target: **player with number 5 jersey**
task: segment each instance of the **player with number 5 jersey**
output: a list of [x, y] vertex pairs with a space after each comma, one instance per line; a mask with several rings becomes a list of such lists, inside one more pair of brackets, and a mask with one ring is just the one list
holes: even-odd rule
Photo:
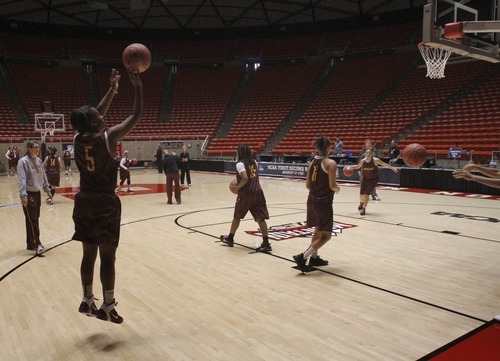
[[[75, 232], [72, 239], [83, 242], [83, 254], [80, 269], [83, 293], [83, 298], [79, 308], [80, 313], [115, 323], [122, 323], [123, 319], [114, 308], [117, 304], [114, 296], [115, 276], [115, 259], [120, 235], [121, 203], [115, 192], [117, 176], [116, 146], [119, 140], [129, 133], [142, 118], [143, 106], [143, 97], [142, 82], [138, 73], [129, 73], [130, 80], [135, 89], [135, 95], [132, 113], [120, 124], [107, 128], [104, 121], [104, 116], [118, 90], [121, 75], [113, 68], [110, 78], [110, 88], [97, 107], [83, 106], [74, 110], [71, 114], [71, 124], [77, 132], [74, 138], [74, 149], [75, 161], [80, 173], [80, 191], [76, 194], [73, 213]], [[100, 256], [100, 275], [103, 293], [103, 302], [99, 310], [95, 305], [93, 288], [94, 267], [98, 252]]]

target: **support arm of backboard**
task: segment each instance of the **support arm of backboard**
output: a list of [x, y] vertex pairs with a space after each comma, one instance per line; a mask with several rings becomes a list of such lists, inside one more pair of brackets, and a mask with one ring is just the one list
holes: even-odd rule
[[[494, 45], [475, 39], [456, 39], [452, 40], [444, 37], [444, 29], [434, 27], [435, 9], [433, 4], [428, 4], [424, 6], [423, 21], [422, 42], [426, 45], [451, 51], [461, 55], [495, 63], [500, 62], [499, 51], [498, 45]], [[500, 22], [494, 21], [490, 22], [477, 22], [479, 23], [489, 23], [488, 27], [496, 27], [500, 30]], [[484, 31], [487, 32], [496, 31], [494, 30]], [[469, 32], [479, 32], [473, 30]]]

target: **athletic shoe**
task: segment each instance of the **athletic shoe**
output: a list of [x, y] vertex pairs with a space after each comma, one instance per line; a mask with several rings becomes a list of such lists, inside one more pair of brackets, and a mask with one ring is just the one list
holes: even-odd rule
[[367, 210], [363, 207], [359, 212], [360, 212], [360, 215], [365, 215], [366, 211]]
[[302, 273], [305, 273], [306, 267], [306, 260], [304, 259], [304, 255], [305, 254], [301, 253], [297, 255], [292, 256], [297, 265], [299, 269]]
[[39, 255], [43, 253], [44, 251], [44, 249], [43, 244], [42, 246], [41, 244], [37, 246], [36, 251], [36, 255]]
[[376, 201], [380, 201], [380, 199], [378, 195], [377, 194], [373, 194], [372, 197], [373, 200]]
[[185, 185], [183, 184], [180, 185], [183, 187], [185, 187]]
[[128, 187], [127, 192], [133, 192], [133, 191], [130, 187], [129, 189]]
[[363, 202], [360, 202], [359, 207], [358, 205], [358, 210], [361, 210], [363, 207]]
[[120, 188], [118, 188], [114, 191], [118, 192], [122, 192], [122, 189]]
[[263, 243], [258, 247], [257, 247], [255, 251], [258, 252], [262, 252], [266, 253], [268, 252], [272, 252], [272, 248], [270, 244], [271, 243]]
[[328, 260], [325, 260], [321, 258], [319, 256], [315, 258], [311, 257], [309, 260], [309, 266], [325, 266], [329, 264]]
[[48, 205], [53, 205], [53, 202], [51, 198], [47, 197], [46, 202]]
[[78, 311], [83, 314], [90, 317], [95, 317], [97, 314], [98, 310], [96, 305], [95, 304], [94, 299], [95, 301], [94, 295], [89, 298], [88, 298], [84, 296], [80, 305]]
[[115, 309], [115, 305], [116, 307], [118, 302], [114, 301], [109, 305], [105, 305], [104, 301], [100, 308], [96, 313], [96, 317], [101, 320], [110, 322], [118, 324], [120, 324], [123, 322], [123, 318], [119, 315]]
[[192, 187], [192, 185], [190, 184], [188, 184], [188, 187]]
[[222, 235], [220, 237], [220, 241], [225, 244], [229, 247], [233, 247], [234, 243], [234, 241], [233, 240], [229, 240], [226, 236]]

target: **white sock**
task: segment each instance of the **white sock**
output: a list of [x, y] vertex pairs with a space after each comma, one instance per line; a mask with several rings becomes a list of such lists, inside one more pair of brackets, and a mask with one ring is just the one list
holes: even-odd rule
[[304, 253], [304, 259], [308, 259], [315, 251], [312, 247], [313, 246], [309, 246], [305, 252]]

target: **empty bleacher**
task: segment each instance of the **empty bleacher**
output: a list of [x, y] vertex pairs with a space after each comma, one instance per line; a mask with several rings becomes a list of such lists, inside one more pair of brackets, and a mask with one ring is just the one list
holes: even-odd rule
[[344, 149], [356, 151], [363, 147], [365, 138], [372, 138], [379, 145], [387, 135], [387, 130], [381, 129], [379, 124], [369, 117], [361, 115], [362, 110], [375, 97], [386, 88], [394, 78], [407, 67], [413, 57], [412, 55], [404, 54], [402, 55], [388, 55], [384, 56], [347, 59], [335, 65], [333, 73], [330, 78], [316, 98], [292, 129], [273, 151], [278, 154], [309, 154], [314, 151], [312, 147], [312, 142], [318, 135], [326, 135], [332, 138], [340, 137], [344, 143]]
[[245, 143], [258, 153], [273, 134], [283, 123], [311, 86], [326, 65], [322, 62], [308, 64], [288, 65], [263, 65], [253, 73], [253, 78], [250, 82], [250, 86], [240, 110], [227, 137], [212, 139], [208, 154], [214, 156], [225, 156], [233, 154], [238, 144]]
[[[416, 68], [403, 78], [417, 55], [417, 50], [398, 52], [372, 51], [405, 45], [421, 31], [415, 22], [403, 25], [381, 26], [375, 28], [297, 36], [243, 39], [220, 41], [164, 41], [147, 43], [156, 62], [143, 76], [145, 98], [143, 121], [128, 135], [128, 139], [186, 139], [193, 136], [207, 136], [210, 140], [207, 156], [233, 156], [238, 143], [248, 143], [256, 153], [279, 131], [318, 78], [330, 59], [321, 56], [345, 45], [346, 57], [337, 56], [329, 79], [293, 127], [271, 152], [275, 154], [310, 154], [312, 139], [323, 134], [344, 140], [344, 149], [357, 153], [366, 138], [371, 138], [379, 148], [393, 139], [398, 139], [401, 148], [412, 142], [422, 143], [432, 155], [445, 159], [450, 147], [460, 146], [483, 158], [500, 149], [498, 103], [499, 74], [447, 109], [445, 105], [492, 67], [490, 63], [481, 61], [449, 62], [442, 80], [431, 80], [425, 77], [425, 67]], [[68, 117], [72, 109], [88, 102], [80, 60], [89, 57], [96, 60], [96, 71], [101, 97], [109, 86], [109, 73], [113, 62], [123, 72], [120, 90], [106, 116], [107, 125], [118, 124], [132, 111], [133, 89], [121, 65], [121, 53], [128, 42], [99, 40], [53, 38], [0, 33], [4, 57], [17, 59], [4, 64], [32, 124], [24, 125], [17, 122], [5, 94], [0, 95], [0, 142], [13, 142], [40, 136], [34, 129], [34, 114], [40, 111], [40, 100], [54, 101], [56, 112], [66, 115], [66, 132], [55, 135], [70, 142], [73, 134]], [[233, 99], [237, 87], [243, 76], [249, 76], [249, 86], [228, 135], [215, 138]], [[163, 94], [170, 67], [163, 64], [163, 59], [176, 68], [174, 93]], [[161, 107], [166, 96], [171, 97], [166, 118], [160, 119]], [[242, 60], [262, 63], [258, 70], [248, 72]], [[307, 57], [307, 62], [281, 62], [276, 60]], [[63, 66], [43, 59], [69, 59]], [[39, 65], [21, 60], [27, 57], [39, 60]], [[367, 106], [372, 104], [374, 108], [366, 111]], [[352, 56], [359, 51], [364, 56]]]

